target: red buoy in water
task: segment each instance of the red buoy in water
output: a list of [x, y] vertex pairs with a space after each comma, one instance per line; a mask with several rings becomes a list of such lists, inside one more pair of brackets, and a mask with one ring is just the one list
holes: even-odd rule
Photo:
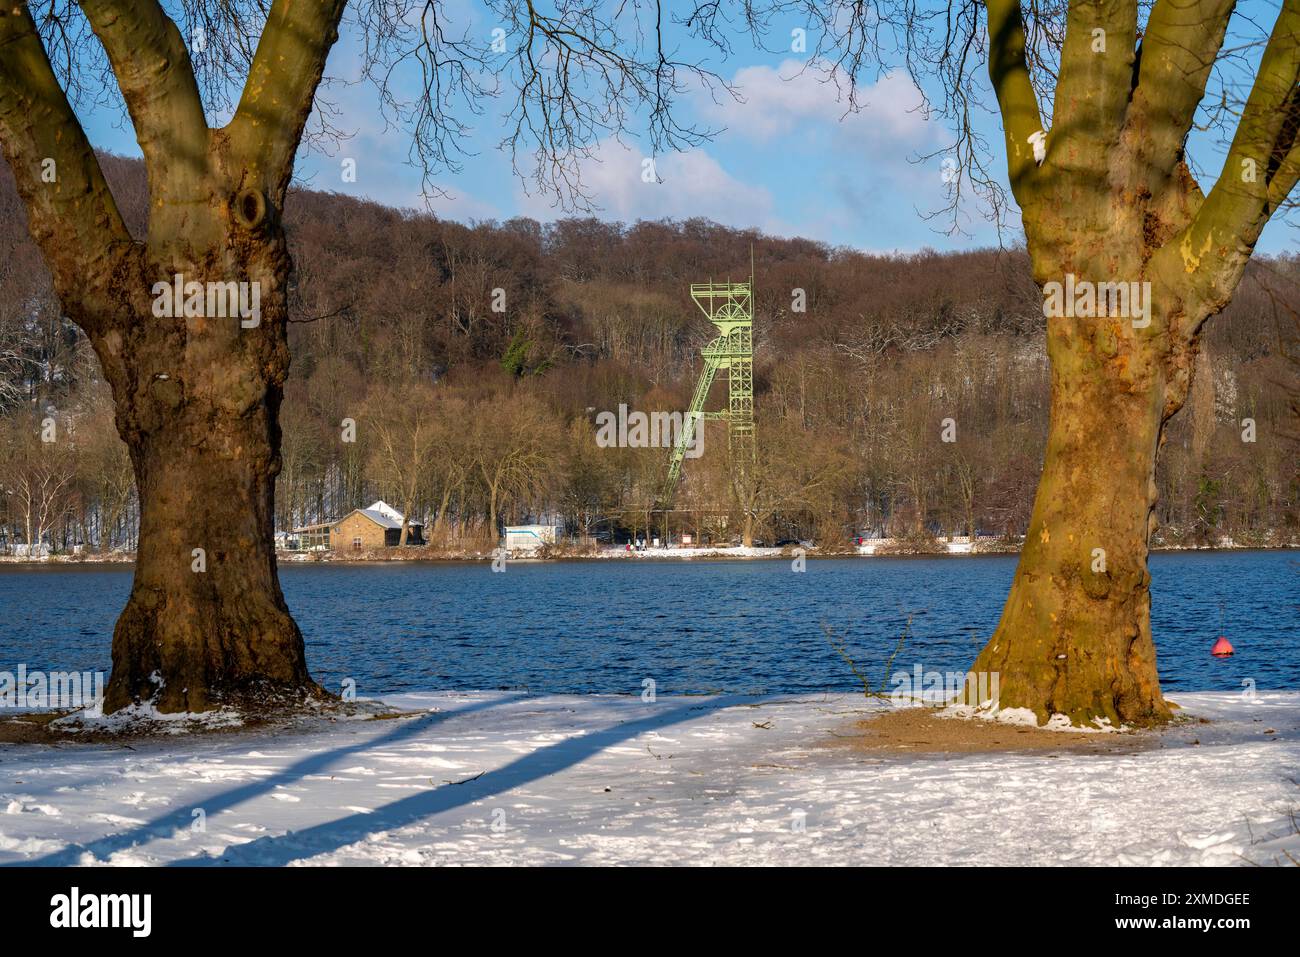
[[1212, 648], [1211, 654], [1215, 657], [1224, 658], [1234, 655], [1234, 649], [1231, 643], [1227, 640], [1225, 636], [1219, 636]]

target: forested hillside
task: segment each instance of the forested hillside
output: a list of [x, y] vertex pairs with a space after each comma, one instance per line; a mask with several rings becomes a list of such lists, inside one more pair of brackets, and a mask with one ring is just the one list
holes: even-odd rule
[[[1042, 455], [1050, 385], [1043, 338], [1042, 302], [1020, 251], [880, 256], [693, 221], [620, 224], [577, 218], [544, 225], [527, 219], [468, 226], [326, 193], [298, 191], [286, 210], [296, 266], [291, 336], [293, 365], [283, 407], [283, 468], [276, 488], [279, 528], [329, 520], [378, 497], [424, 521], [435, 546], [491, 543], [501, 522], [555, 519], [575, 534], [625, 538], [663, 521], [652, 512], [667, 466], [666, 449], [598, 448], [593, 422], [601, 411], [685, 409], [712, 329], [688, 296], [690, 282], [748, 278], [751, 243], [756, 267], [755, 372], [757, 458], [742, 486], [728, 480], [726, 431], [711, 423], [701, 459], [688, 460], [671, 525], [717, 540], [811, 538], [832, 546], [855, 534], [886, 534], [922, 543], [933, 535], [979, 533], [1015, 537], [1025, 530]], [[48, 543], [54, 551], [132, 549], [135, 507], [131, 466], [114, 430], [112, 404], [84, 336], [61, 316], [6, 169], [0, 179], [0, 544]], [[1284, 353], [1300, 303], [1300, 256], [1255, 261], [1227, 312], [1211, 322], [1188, 407], [1168, 431], [1160, 469], [1159, 539], [1167, 543], [1292, 541], [1299, 537], [1293, 366]], [[133, 161], [105, 156], [106, 173], [137, 236], [146, 216], [143, 169]], [[713, 409], [726, 399], [722, 382], [714, 384]], [[947, 418], [956, 441], [940, 440]]]

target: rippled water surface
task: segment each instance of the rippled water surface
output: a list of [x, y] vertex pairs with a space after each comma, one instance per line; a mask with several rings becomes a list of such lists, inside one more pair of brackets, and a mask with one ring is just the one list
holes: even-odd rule
[[[403, 690], [526, 688], [535, 692], [640, 692], [643, 679], [653, 677], [660, 693], [731, 691], [783, 692], [858, 688], [857, 680], [825, 635], [828, 627], [844, 640], [850, 657], [878, 684], [909, 613], [912, 635], [894, 668], [966, 669], [996, 623], [1015, 567], [1015, 557], [809, 560], [805, 574], [794, 574], [788, 561], [598, 562], [511, 564], [505, 573], [491, 573], [488, 564], [285, 565], [280, 572], [286, 597], [306, 636], [309, 665], [317, 679], [332, 689], [351, 676], [362, 694]], [[1234, 690], [1251, 678], [1260, 689], [1300, 689], [1300, 552], [1169, 553], [1152, 556], [1153, 622], [1165, 689]], [[111, 628], [130, 590], [131, 569], [109, 566], [26, 568], [0, 566], [0, 669], [108, 670]], [[1238, 650], [1234, 658], [1216, 661], [1208, 650], [1219, 633], [1226, 633]]]

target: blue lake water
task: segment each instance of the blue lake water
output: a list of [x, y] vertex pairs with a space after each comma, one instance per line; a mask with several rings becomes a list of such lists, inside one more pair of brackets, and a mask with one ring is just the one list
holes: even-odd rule
[[[355, 678], [359, 694], [413, 690], [526, 688], [537, 693], [640, 693], [643, 679], [654, 678], [659, 693], [851, 690], [861, 687], [824, 633], [828, 627], [845, 641], [849, 653], [878, 685], [908, 614], [912, 613], [911, 639], [893, 664], [895, 669], [965, 670], [997, 623], [1016, 559], [999, 557], [853, 559], [809, 561], [805, 574], [792, 573], [789, 561], [612, 561], [510, 564], [505, 573], [492, 573], [487, 564], [284, 565], [280, 571], [286, 598], [305, 635], [309, 665], [316, 679], [336, 691], [344, 678]], [[1237, 690], [1250, 678], [1261, 689], [1300, 689], [1300, 552], [1234, 552], [1164, 553], [1152, 556], [1153, 626], [1165, 690]], [[0, 567], [0, 669], [109, 670], [111, 629], [130, 589], [131, 569], [111, 566]], [[1219, 633], [1226, 633], [1238, 651], [1232, 659], [1215, 660], [1208, 651]]]

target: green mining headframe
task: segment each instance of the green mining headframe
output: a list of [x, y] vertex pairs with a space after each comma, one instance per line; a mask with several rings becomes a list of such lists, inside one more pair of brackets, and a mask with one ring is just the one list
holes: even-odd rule
[[[720, 333], [701, 350], [704, 363], [691, 404], [684, 419], [682, 433], [671, 453], [668, 474], [661, 500], [663, 509], [669, 508], [678, 485], [686, 452], [702, 419], [725, 419], [728, 423], [728, 436], [733, 466], [741, 468], [754, 457], [753, 339], [753, 275], [748, 283], [700, 283], [690, 285], [691, 296], [704, 314]], [[704, 405], [719, 370], [728, 370], [728, 408], [724, 411], [704, 412]]]

